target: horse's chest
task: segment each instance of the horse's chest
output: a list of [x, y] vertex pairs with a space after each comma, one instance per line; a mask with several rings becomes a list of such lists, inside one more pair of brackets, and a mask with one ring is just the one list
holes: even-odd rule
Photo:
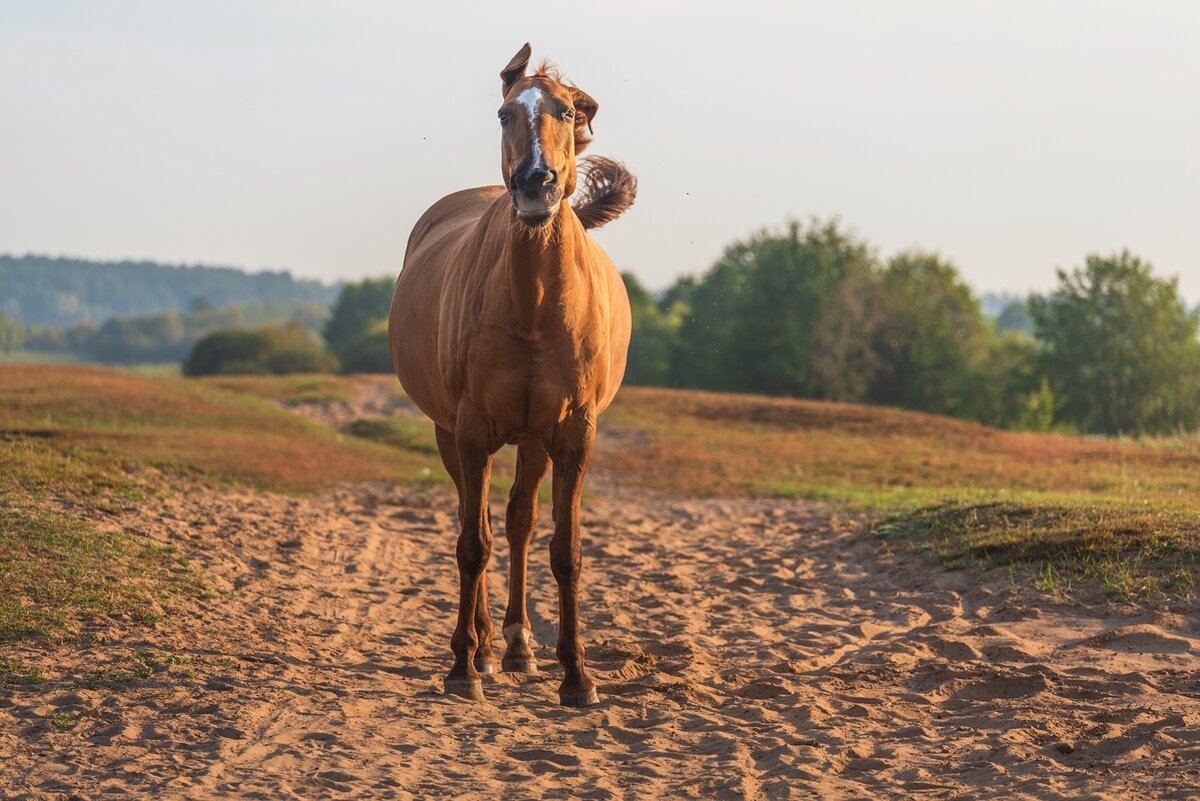
[[495, 426], [498, 434], [506, 439], [525, 434], [548, 434], [574, 409], [594, 404], [601, 371], [602, 346], [587, 336], [556, 338], [512, 332], [503, 337], [493, 337], [476, 353], [476, 381], [472, 393], [481, 411]]

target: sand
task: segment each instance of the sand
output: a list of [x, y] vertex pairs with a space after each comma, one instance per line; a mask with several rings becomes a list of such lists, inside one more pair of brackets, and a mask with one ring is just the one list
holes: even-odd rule
[[[1000, 577], [941, 571], [913, 555], [890, 553], [856, 521], [820, 504], [771, 500], [702, 500], [652, 495], [599, 475], [585, 505], [583, 628], [601, 705], [584, 711], [557, 706], [556, 595], [547, 562], [548, 522], [543, 520], [532, 552], [530, 605], [540, 673], [485, 677], [486, 704], [442, 695], [456, 598], [452, 501], [443, 491], [354, 484], [302, 499], [241, 489], [196, 491], [130, 515], [124, 526], [181, 548], [205, 571], [218, 596], [174, 612], [150, 628], [109, 627], [102, 643], [65, 649], [21, 642], [8, 652], [47, 669], [47, 684], [6, 688], [0, 696], [0, 799], [73, 793], [80, 798], [425, 799], [429, 798], [742, 799], [1104, 799], [1193, 798], [1200, 794], [1200, 629], [1194, 609], [1147, 611], [1101, 603], [1066, 604], [1016, 591]], [[490, 576], [493, 613], [502, 616], [507, 550], [497, 512], [497, 546]], [[145, 664], [139, 680], [88, 687], [85, 678], [100, 668]], [[47, 721], [69, 711], [75, 723], [63, 730]]]

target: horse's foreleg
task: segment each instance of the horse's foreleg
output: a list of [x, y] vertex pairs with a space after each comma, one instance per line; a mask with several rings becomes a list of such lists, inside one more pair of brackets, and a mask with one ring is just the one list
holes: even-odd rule
[[[475, 611], [475, 626], [477, 639], [479, 644], [474, 659], [474, 664], [478, 673], [490, 674], [495, 672], [495, 659], [491, 646], [493, 627], [487, 596], [487, 573], [485, 564], [479, 584], [480, 589], [476, 600]], [[464, 521], [462, 475], [461, 466], [454, 434], [440, 427], [435, 425], [436, 438], [440, 454], [445, 468], [454, 481], [459, 500], [459, 522], [461, 526]], [[491, 542], [490, 521], [485, 497], [484, 523], [488, 529], [487, 539]]]
[[[488, 604], [487, 575], [487, 565], [482, 569], [478, 587], [475, 610], [475, 627], [478, 644], [473, 660], [476, 671], [481, 674], [493, 674], [497, 672], [497, 661], [492, 648], [492, 641], [494, 634], [494, 627]], [[490, 524], [484, 522], [488, 529], [486, 540], [490, 543], [493, 539], [490, 529]]]
[[531, 673], [536, 672], [536, 666], [531, 627], [528, 619], [526, 603], [526, 583], [528, 547], [536, 524], [538, 513], [538, 487], [549, 466], [549, 457], [542, 444], [535, 442], [521, 445], [518, 450], [516, 474], [509, 498], [506, 514], [506, 535], [510, 548], [509, 598], [504, 621], [503, 632], [507, 645], [502, 661], [503, 671]]
[[477, 700], [483, 700], [482, 685], [474, 661], [480, 641], [477, 626], [481, 598], [486, 604], [486, 595], [481, 588], [491, 548], [491, 533], [487, 518], [487, 496], [492, 455], [484, 437], [475, 435], [460, 417], [454, 437], [460, 470], [460, 499], [461, 530], [456, 549], [457, 563], [460, 581], [459, 610], [456, 627], [451, 642], [455, 660], [445, 682], [446, 692]]
[[560, 703], [567, 706], [589, 706], [599, 702], [595, 686], [585, 670], [585, 652], [579, 633], [578, 599], [582, 557], [579, 509], [584, 477], [590, 461], [595, 434], [595, 415], [591, 410], [579, 410], [561, 425], [552, 449], [554, 463], [555, 531], [550, 544], [551, 567], [559, 588], [560, 610], [560, 626], [556, 652], [565, 674], [559, 689]]

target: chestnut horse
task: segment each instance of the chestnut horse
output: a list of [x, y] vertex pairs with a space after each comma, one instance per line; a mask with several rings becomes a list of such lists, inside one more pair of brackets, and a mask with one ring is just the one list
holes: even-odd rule
[[526, 608], [526, 554], [536, 521], [538, 486], [552, 463], [554, 534], [550, 542], [550, 563], [559, 588], [560, 626], [556, 652], [565, 674], [559, 690], [561, 704], [584, 707], [599, 702], [579, 634], [578, 599], [581, 565], [579, 509], [583, 481], [592, 453], [598, 415], [609, 405], [623, 380], [632, 316], [621, 276], [605, 253], [585, 232], [615, 218], [633, 203], [637, 182], [619, 163], [589, 158], [574, 208], [568, 201], [577, 188], [576, 154], [583, 150], [599, 105], [546, 65], [527, 77], [528, 42], [502, 71], [501, 160], [504, 185], [463, 190], [444, 197], [427, 210], [412, 230], [390, 310], [389, 339], [396, 374], [412, 401], [434, 421], [441, 458], [458, 491], [461, 531], [456, 548], [460, 588], [458, 619], [451, 642], [455, 662], [445, 680], [446, 692], [482, 701], [481, 674], [496, 671], [485, 577], [492, 544], [488, 502], [492, 457], [506, 442], [518, 445], [516, 472], [506, 511], [506, 534], [511, 548], [509, 597], [502, 630], [507, 646], [500, 665], [507, 672], [536, 672], [532, 635]]

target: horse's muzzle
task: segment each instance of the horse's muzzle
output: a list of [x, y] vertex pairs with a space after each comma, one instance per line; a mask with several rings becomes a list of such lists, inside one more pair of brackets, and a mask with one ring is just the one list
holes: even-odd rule
[[554, 217], [562, 200], [563, 192], [558, 186], [546, 187], [548, 191], [534, 192], [532, 198], [529, 192], [517, 190], [511, 192], [512, 201], [517, 218], [523, 223], [531, 227], [537, 228], [548, 224]]

